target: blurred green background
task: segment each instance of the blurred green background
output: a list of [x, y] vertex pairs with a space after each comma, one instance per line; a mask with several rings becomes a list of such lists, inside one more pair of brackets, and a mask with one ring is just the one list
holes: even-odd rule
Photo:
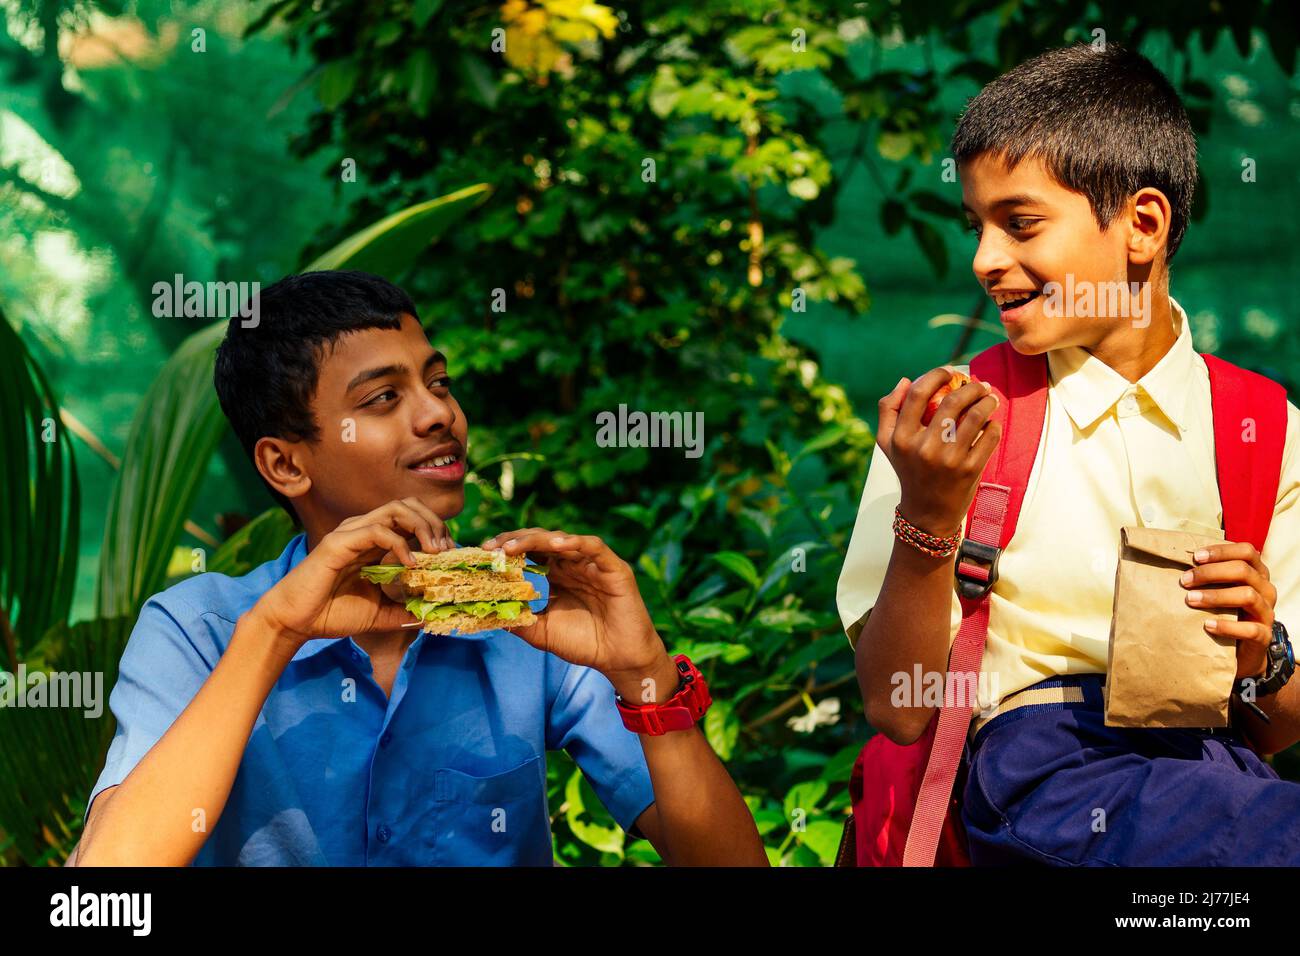
[[[383, 273], [412, 292], [432, 340], [449, 355], [471, 426], [471, 500], [454, 531], [467, 540], [524, 521], [601, 533], [636, 566], [657, 624], [674, 650], [691, 652], [716, 687], [707, 731], [753, 808], [775, 863], [825, 866], [833, 857], [848, 800], [843, 787], [853, 755], [870, 732], [863, 715], [832, 595], [871, 447], [875, 400], [901, 376], [959, 361], [1002, 338], [970, 269], [974, 241], [955, 214], [959, 185], [942, 177], [948, 135], [964, 102], [982, 82], [1039, 50], [1095, 36], [1137, 46], [1167, 72], [1187, 101], [1199, 134], [1202, 186], [1195, 219], [1174, 265], [1172, 293], [1191, 315], [1195, 344], [1282, 381], [1296, 397], [1300, 90], [1295, 77], [1296, 29], [1285, 4], [1185, 4], [1175, 15], [1158, 3], [0, 3], [0, 308], [31, 360], [13, 348], [9, 373], [42, 369], [56, 403], [81, 491], [70, 521], [67, 594], [35, 599], [33, 579], [0, 566], [0, 595], [13, 625], [23, 605], [49, 607], [14, 638], [12, 659], [66, 664], [88, 632], [69, 630], [68, 622], [127, 621], [96, 637], [105, 668], [112, 669], [138, 603], [191, 570], [192, 548], [205, 548], [209, 568], [239, 573], [279, 552], [288, 529], [272, 515], [244, 525], [273, 506], [197, 388], [208, 387], [203, 349], [157, 388], [160, 370], [208, 321], [151, 314], [154, 282], [185, 279], [270, 282], [334, 251], [334, 262]], [[80, 736], [81, 749], [58, 757], [24, 756], [0, 780], [0, 861], [59, 863], [73, 844], [112, 721], [52, 724], [42, 732]], [[625, 840], [565, 758], [552, 760], [553, 810], [558, 860], [571, 864], [653, 862], [653, 849]], [[706, 412], [708, 453], [698, 461], [676, 453], [596, 449], [593, 416], [620, 404]], [[345, 261], [337, 244], [391, 214], [482, 184], [484, 189], [392, 229], [386, 243]], [[12, 505], [35, 541], [37, 505]]]

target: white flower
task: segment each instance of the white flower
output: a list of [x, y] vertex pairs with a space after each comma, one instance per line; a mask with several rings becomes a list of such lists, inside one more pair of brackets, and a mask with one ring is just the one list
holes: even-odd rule
[[797, 732], [804, 733], [811, 733], [819, 725], [832, 725], [838, 722], [840, 714], [840, 702], [838, 698], [831, 697], [823, 699], [803, 715], [794, 717], [787, 720], [787, 725]]

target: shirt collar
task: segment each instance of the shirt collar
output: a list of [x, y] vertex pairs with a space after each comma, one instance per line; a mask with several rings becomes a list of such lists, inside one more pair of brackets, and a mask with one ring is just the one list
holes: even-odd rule
[[1074, 346], [1051, 350], [1047, 354], [1052, 385], [1075, 426], [1084, 431], [1111, 409], [1126, 391], [1134, 385], [1149, 396], [1165, 417], [1181, 431], [1185, 428], [1186, 399], [1194, 368], [1194, 350], [1186, 313], [1174, 299], [1170, 296], [1171, 316], [1176, 332], [1176, 341], [1155, 366], [1133, 384], [1082, 347]]

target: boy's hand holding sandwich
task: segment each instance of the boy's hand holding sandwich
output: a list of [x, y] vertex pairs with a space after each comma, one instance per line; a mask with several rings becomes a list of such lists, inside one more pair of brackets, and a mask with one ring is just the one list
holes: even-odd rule
[[449, 549], [453, 545], [441, 519], [416, 497], [391, 502], [365, 514], [345, 519], [310, 551], [304, 560], [264, 595], [250, 612], [279, 634], [299, 645], [314, 638], [347, 636], [396, 630], [416, 620], [404, 606], [388, 600], [381, 590], [361, 576], [361, 569], [391, 555], [407, 566], [415, 562], [407, 539], [414, 537], [426, 553]]
[[626, 700], [637, 702], [662, 702], [673, 695], [678, 681], [677, 671], [652, 623], [629, 564], [617, 556], [600, 537], [530, 528], [508, 532], [484, 541], [484, 548], [501, 547], [509, 559], [526, 552], [546, 556], [551, 592], [547, 610], [530, 622], [522, 621], [502, 625], [532, 645], [576, 664], [591, 667], [603, 673]]

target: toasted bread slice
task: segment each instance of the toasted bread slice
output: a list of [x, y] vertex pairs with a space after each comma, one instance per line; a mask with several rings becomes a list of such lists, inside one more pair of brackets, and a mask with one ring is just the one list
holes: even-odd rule
[[440, 569], [445, 570], [471, 570], [490, 571], [501, 573], [511, 569], [522, 569], [525, 563], [525, 558], [522, 554], [507, 556], [502, 549], [487, 550], [477, 547], [461, 547], [446, 551], [433, 553], [417, 551], [411, 553], [414, 560], [412, 568], [422, 570]]
[[513, 600], [530, 601], [541, 597], [529, 581], [470, 580], [472, 581], [413, 588], [407, 585], [408, 593], [422, 597], [427, 601], [443, 604], [491, 600]]
[[530, 625], [536, 623], [536, 616], [526, 607], [517, 618], [505, 620], [495, 615], [480, 617], [469, 614], [458, 614], [441, 620], [426, 622], [421, 629], [425, 632], [440, 635], [447, 635], [454, 631], [463, 634], [469, 634], [496, 629]]

